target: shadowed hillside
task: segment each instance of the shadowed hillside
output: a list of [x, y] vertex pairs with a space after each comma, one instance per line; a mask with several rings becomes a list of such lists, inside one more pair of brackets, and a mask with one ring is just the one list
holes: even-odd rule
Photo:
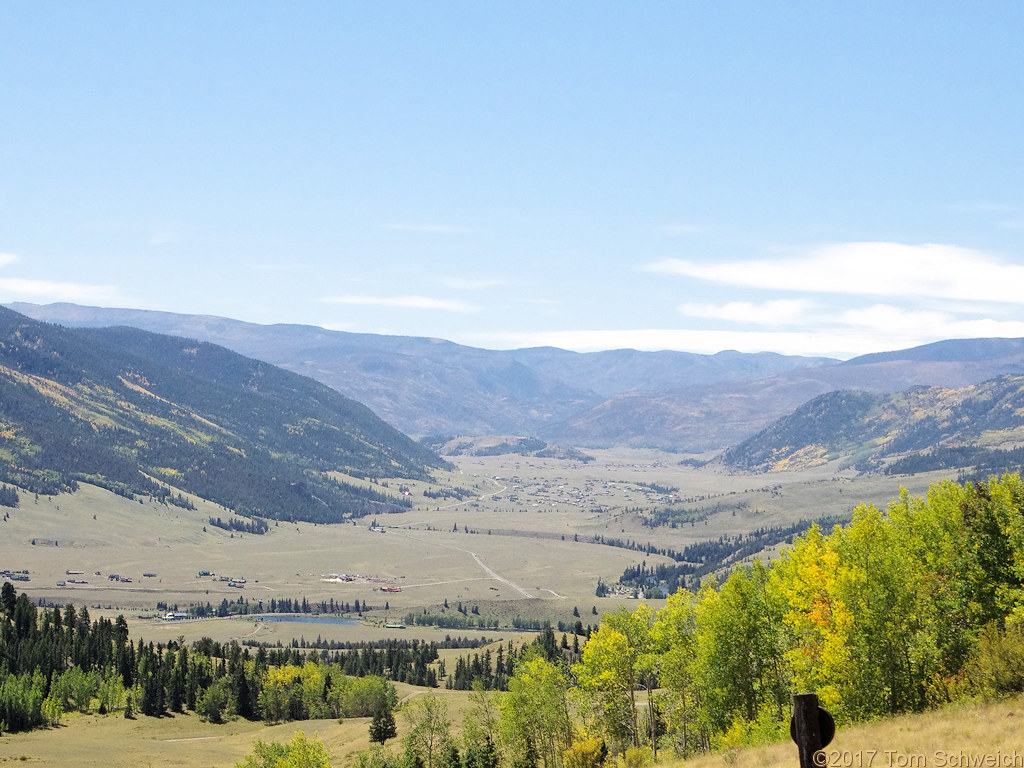
[[210, 344], [125, 328], [70, 330], [32, 320], [4, 308], [0, 312], [0, 478], [37, 493], [50, 494], [72, 489], [82, 479], [125, 495], [167, 495], [169, 486], [207, 498], [244, 514], [324, 522], [401, 508], [400, 498], [334, 480], [325, 473], [336, 470], [357, 477], [422, 477], [445, 462], [376, 417], [369, 409], [316, 382]]

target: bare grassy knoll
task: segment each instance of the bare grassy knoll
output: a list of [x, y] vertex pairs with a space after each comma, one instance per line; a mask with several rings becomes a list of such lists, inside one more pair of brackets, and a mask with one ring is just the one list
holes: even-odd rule
[[[896, 717], [868, 724], [839, 729], [832, 743], [826, 748], [824, 766], [834, 768], [1011, 768], [1024, 765], [1024, 700], [1015, 699], [994, 703], [968, 704], [916, 715]], [[667, 760], [668, 768], [771, 768], [791, 768], [799, 764], [795, 744], [787, 742], [767, 746], [734, 750], [684, 761]]]

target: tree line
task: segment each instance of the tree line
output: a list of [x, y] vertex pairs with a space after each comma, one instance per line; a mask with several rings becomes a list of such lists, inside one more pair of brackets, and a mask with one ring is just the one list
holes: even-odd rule
[[1024, 482], [1016, 473], [978, 483], [936, 483], [923, 498], [903, 492], [884, 512], [869, 504], [857, 507], [849, 524], [825, 531], [815, 524], [775, 560], [737, 568], [721, 581], [708, 578], [694, 592], [679, 588], [657, 612], [646, 604], [605, 615], [577, 655], [567, 648], [545, 648], [539, 643], [518, 655], [504, 692], [488, 691], [487, 661], [461, 665], [462, 676], [477, 674], [474, 697], [460, 736], [454, 736], [441, 699], [431, 703], [421, 696], [398, 751], [376, 748], [358, 756], [357, 768], [406, 768], [413, 766], [492, 768], [500, 764], [516, 768], [596, 768], [609, 753], [625, 754], [627, 764], [641, 764], [661, 749], [684, 755], [787, 739], [791, 697], [797, 692], [815, 692], [840, 726], [940, 706], [972, 696], [996, 696], [1024, 692]]
[[[210, 603], [193, 603], [187, 606], [186, 612], [190, 618], [226, 617], [236, 615], [283, 614], [349, 614], [354, 613], [358, 615], [374, 610], [390, 609], [387, 600], [384, 606], [372, 606], [365, 600], [361, 602], [357, 599], [352, 603], [345, 601], [335, 601], [332, 596], [329, 600], [311, 601], [304, 596], [300, 599], [287, 597], [273, 598], [266, 602], [260, 600], [253, 602], [244, 597], [229, 601], [226, 597], [215, 607]], [[157, 610], [178, 610], [178, 604], [171, 606], [163, 602], [157, 602]]]
[[[593, 538], [593, 542], [650, 554], [657, 554], [676, 560], [676, 565], [657, 565], [649, 569], [645, 562], [640, 565], [627, 567], [620, 578], [619, 584], [640, 589], [661, 584], [669, 594], [680, 587], [695, 588], [705, 576], [781, 543], [792, 543], [793, 537], [808, 530], [812, 523], [808, 520], [800, 520], [788, 526], [764, 526], [747, 533], [696, 542], [680, 550], [629, 540], [610, 538], [599, 535]], [[849, 516], [827, 516], [816, 521], [819, 527], [849, 522]]]
[[394, 679], [417, 685], [436, 686], [437, 644], [414, 642], [389, 644], [380, 649], [364, 648], [347, 651], [300, 653], [298, 649], [258, 648], [255, 653], [237, 643], [221, 644], [205, 638], [190, 645], [174, 641], [158, 644], [130, 640], [124, 618], [90, 620], [87, 608], [37, 608], [24, 593], [17, 595], [10, 581], [4, 583], [0, 597], [0, 732], [20, 731], [59, 724], [65, 713], [73, 711], [155, 716], [192, 711], [213, 723], [236, 717], [273, 722], [325, 717], [368, 717], [384, 706], [395, 706]]
[[5, 486], [0, 486], [0, 506], [14, 508], [18, 507], [20, 501], [20, 497], [16, 488], [12, 486], [3, 485]]
[[211, 516], [209, 519], [209, 525], [225, 530], [236, 531], [258, 535], [263, 535], [269, 530], [269, 526], [265, 519], [254, 517], [247, 519], [236, 518], [232, 517], [226, 521], [222, 520], [219, 516], [215, 518]]

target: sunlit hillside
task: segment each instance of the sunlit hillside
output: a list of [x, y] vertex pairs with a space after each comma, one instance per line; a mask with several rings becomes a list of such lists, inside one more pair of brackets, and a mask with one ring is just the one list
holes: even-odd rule
[[[963, 768], [967, 766], [1024, 766], [1024, 699], [1014, 698], [996, 702], [973, 702], [915, 715], [902, 716], [839, 730], [825, 751], [824, 765], [834, 768]], [[684, 765], [689, 768], [793, 768], [799, 764], [796, 746], [791, 741], [776, 744], [732, 750], [685, 760], [666, 760], [664, 764], [670, 768]]]

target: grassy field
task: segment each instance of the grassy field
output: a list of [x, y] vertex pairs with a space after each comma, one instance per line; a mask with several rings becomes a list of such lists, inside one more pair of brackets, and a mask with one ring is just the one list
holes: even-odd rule
[[[451, 612], [459, 602], [506, 624], [516, 617], [572, 622], [575, 607], [584, 623], [622, 603], [621, 599], [593, 597], [598, 578], [613, 584], [627, 566], [646, 560], [649, 565], [669, 561], [663, 557], [583, 541], [595, 535], [678, 549], [694, 542], [829, 514], [846, 514], [864, 500], [884, 506], [905, 484], [918, 493], [940, 475], [905, 478], [855, 477], [828, 467], [802, 474], [742, 475], [682, 466], [674, 455], [653, 451], [593, 451], [596, 460], [590, 463], [514, 456], [456, 457], [459, 470], [437, 476], [435, 484], [388, 482], [386, 491], [407, 488], [414, 505], [409, 511], [379, 518], [384, 534], [370, 530], [372, 518], [345, 525], [273, 523], [267, 535], [234, 534], [207, 524], [211, 517], [229, 518], [231, 512], [197, 498], [195, 510], [125, 499], [85, 484], [76, 494], [37, 498], [27, 494], [0, 527], [0, 568], [29, 571], [31, 581], [16, 583], [18, 590], [48, 602], [84, 604], [110, 614], [124, 613], [149, 639], [203, 635], [224, 639], [254, 636], [274, 642], [301, 635], [360, 640], [381, 638], [381, 627], [254, 626], [252, 622], [186, 622], [169, 627], [135, 617], [156, 612], [157, 603], [183, 607], [244, 597], [254, 604], [284, 598], [368, 604], [374, 607], [364, 616], [373, 626], [402, 620], [409, 611]], [[674, 508], [702, 511], [692, 524], [652, 527], [643, 524], [646, 514], [669, 503], [653, 486], [676, 489]], [[462, 488], [472, 493], [462, 500], [425, 498], [423, 491]], [[359, 576], [352, 581], [328, 582], [323, 576], [342, 573]], [[403, 631], [427, 638], [449, 634], [422, 629]], [[233, 587], [220, 577], [245, 578], [244, 588]], [[132, 581], [110, 581], [111, 573]]]
[[[986, 766], [990, 768], [1007, 768], [1024, 765], [1024, 700], [1016, 699], [994, 703], [967, 704], [917, 715], [902, 716], [839, 730], [831, 744], [826, 748], [824, 765], [828, 768], [962, 768]], [[668, 760], [666, 765], [693, 768], [786, 768], [799, 764], [795, 745], [788, 742], [761, 747], [738, 750], [681, 761]]]
[[[270, 726], [242, 721], [213, 725], [199, 721], [195, 715], [129, 720], [116, 716], [67, 716], [64, 726], [22, 734], [0, 736], [0, 763], [97, 768], [187, 768], [203, 766], [231, 766], [250, 752], [256, 740], [287, 742], [297, 730], [316, 735], [326, 744], [335, 768], [350, 764], [353, 753], [369, 746], [368, 719], [320, 720]], [[964, 768], [975, 765], [1002, 768], [1024, 765], [1024, 701], [1018, 699], [996, 703], [964, 705], [918, 715], [898, 717], [839, 730], [826, 752], [828, 768]], [[798, 764], [796, 747], [791, 741], [767, 746], [737, 750], [683, 761], [668, 756], [658, 764], [694, 768], [789, 768]], [[449, 706], [449, 716], [457, 726], [469, 697], [464, 692], [440, 691]], [[399, 696], [422, 695], [422, 690], [399, 684]], [[406, 726], [400, 714], [397, 718], [400, 738]]]
[[[0, 763], [23, 762], [30, 765], [73, 766], [80, 768], [187, 768], [203, 766], [232, 766], [251, 751], [256, 740], [286, 742], [300, 729], [309, 736], [315, 734], [328, 747], [334, 767], [347, 765], [355, 752], [369, 747], [369, 717], [343, 720], [314, 720], [273, 725], [239, 720], [220, 725], [205, 723], [193, 714], [126, 720], [122, 716], [67, 715], [59, 727], [18, 734], [0, 735]], [[400, 702], [422, 695], [444, 696], [450, 718], [456, 729], [462, 721], [469, 693], [443, 690], [437, 691], [396, 683]], [[407, 726], [399, 711], [395, 716], [400, 738]]]

